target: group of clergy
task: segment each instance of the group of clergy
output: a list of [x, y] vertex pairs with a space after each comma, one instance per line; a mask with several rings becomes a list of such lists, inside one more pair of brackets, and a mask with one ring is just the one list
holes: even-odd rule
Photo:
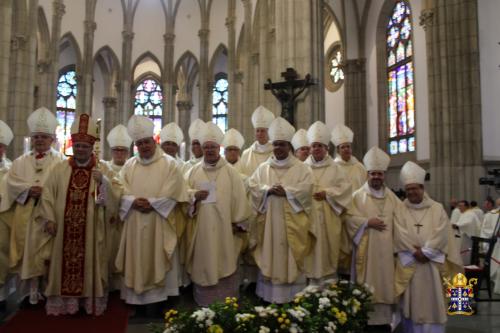
[[[154, 138], [154, 124], [148, 117], [133, 115], [125, 125], [117, 125], [106, 135], [112, 157], [111, 161], [98, 161], [93, 150], [99, 134], [94, 120], [87, 114], [77, 116], [71, 128], [73, 156], [67, 158], [52, 148], [57, 121], [52, 112], [45, 108], [35, 110], [27, 119], [31, 140], [31, 150], [11, 162], [3, 154], [14, 135], [6, 123], [0, 120], [0, 236], [0, 300], [8, 296], [14, 278], [19, 296], [35, 303], [45, 296], [47, 314], [75, 314], [80, 308], [97, 315], [105, 312], [108, 292], [118, 289], [127, 304], [151, 304], [178, 295], [181, 287], [193, 283], [194, 300], [201, 306], [229, 296], [237, 296], [241, 282], [256, 282], [256, 294], [268, 303], [287, 303], [307, 285], [319, 285], [344, 274], [372, 288], [374, 308], [368, 322], [371, 328], [389, 332], [395, 311], [400, 312], [408, 332], [444, 332], [446, 309], [441, 278], [462, 271], [463, 267], [451, 224], [442, 205], [432, 200], [424, 190], [425, 170], [410, 161], [401, 168], [401, 180], [408, 198], [402, 203], [385, 184], [384, 179], [391, 158], [378, 147], [370, 148], [361, 163], [352, 155], [353, 131], [339, 124], [331, 132], [324, 123], [317, 121], [306, 130], [299, 130], [261, 105], [251, 116], [256, 140], [240, 155], [245, 140], [235, 128], [223, 133], [215, 123], [195, 120], [188, 129], [192, 156], [187, 162], [178, 157], [179, 149], [184, 139], [181, 129], [173, 122], [161, 129], [159, 145]], [[335, 145], [336, 157], [328, 156], [329, 143]], [[138, 153], [130, 157], [132, 143]]]

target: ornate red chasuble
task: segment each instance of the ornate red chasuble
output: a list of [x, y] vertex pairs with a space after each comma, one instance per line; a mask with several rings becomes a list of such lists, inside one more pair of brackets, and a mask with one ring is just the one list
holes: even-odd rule
[[66, 197], [66, 204], [64, 214], [64, 224], [63, 247], [62, 265], [61, 292], [61, 296], [81, 296], [84, 288], [85, 247], [86, 237], [87, 210], [92, 172], [92, 169], [95, 165], [95, 157], [92, 158], [90, 162], [86, 167], [78, 167], [73, 158], [68, 159], [72, 170]]

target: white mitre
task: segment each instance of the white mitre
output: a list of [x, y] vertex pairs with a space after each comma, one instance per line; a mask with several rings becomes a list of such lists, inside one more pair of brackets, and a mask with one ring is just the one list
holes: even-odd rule
[[213, 142], [218, 144], [219, 145], [221, 144], [224, 138], [224, 135], [221, 129], [215, 124], [211, 121], [209, 121], [205, 123], [205, 126], [201, 129], [200, 138], [199, 137], [200, 142], [201, 146], [202, 145], [207, 142]]
[[237, 147], [241, 150], [245, 142], [244, 138], [241, 133], [237, 130], [233, 128], [231, 128], [225, 133], [224, 138], [222, 142], [222, 145], [227, 148], [233, 146]]
[[0, 143], [6, 145], [4, 146], [8, 146], [12, 140], [13, 138], [13, 133], [9, 126], [4, 122], [5, 121], [0, 120]]
[[309, 128], [307, 132], [307, 139], [310, 146], [311, 144], [315, 142], [324, 144], [324, 145], [328, 146], [329, 142], [330, 142], [331, 136], [330, 132], [327, 127], [324, 123], [320, 121], [316, 121], [316, 122], [312, 124]]
[[181, 129], [175, 122], [172, 122], [163, 127], [163, 128], [160, 133], [160, 140], [161, 144], [168, 141], [173, 142], [175, 142], [179, 147], [185, 138]]
[[124, 147], [129, 148], [132, 143], [132, 139], [129, 135], [125, 126], [121, 124], [120, 124], [116, 126], [109, 132], [109, 133], [107, 137], [107, 141], [110, 147], [110, 148], [119, 147]]
[[389, 155], [382, 150], [376, 146], [374, 146], [366, 153], [363, 159], [363, 162], [367, 171], [386, 171], [390, 163], [390, 159]]
[[332, 131], [331, 136], [331, 140], [335, 146], [336, 147], [344, 143], [352, 143], [354, 134], [351, 129], [346, 126], [342, 124], [338, 124]]
[[263, 106], [261, 105], [254, 110], [251, 119], [254, 129], [261, 128], [269, 128], [271, 123], [275, 118], [274, 114], [269, 110]]
[[307, 138], [307, 131], [304, 129], [299, 129], [293, 136], [291, 142], [294, 149], [297, 150], [302, 147], [306, 146], [310, 146], [309, 145]]
[[128, 133], [133, 140], [137, 141], [144, 138], [154, 137], [154, 125], [153, 121], [149, 118], [144, 116], [138, 115], [133, 115], [128, 122], [127, 129]]
[[426, 171], [418, 165], [412, 161], [408, 161], [403, 166], [400, 173], [400, 177], [401, 181], [404, 186], [411, 184], [424, 184], [425, 180]]
[[28, 128], [29, 126], [30, 133], [43, 133], [52, 135], [55, 134], [56, 128], [58, 126], [58, 122], [56, 118], [52, 112], [48, 108], [42, 107], [36, 110], [32, 113], [30, 115], [27, 120]]
[[292, 139], [295, 132], [294, 128], [288, 121], [281, 117], [277, 117], [271, 123], [268, 131], [271, 142], [276, 141], [286, 141], [291, 142]]
[[195, 141], [196, 140], [200, 141], [200, 134], [201, 130], [205, 125], [205, 124], [201, 119], [197, 119], [193, 121], [190, 126], [188, 132], [191, 142]]

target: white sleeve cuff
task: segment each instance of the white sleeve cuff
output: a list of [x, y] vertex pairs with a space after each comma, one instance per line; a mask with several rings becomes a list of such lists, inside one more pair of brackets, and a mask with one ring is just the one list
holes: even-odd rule
[[119, 211], [119, 215], [121, 220], [124, 221], [128, 215], [130, 210], [131, 210], [133, 203], [136, 198], [135, 196], [129, 195], [125, 195], [121, 197], [121, 202]]
[[445, 255], [441, 251], [434, 249], [426, 247], [424, 247], [421, 249], [423, 254], [430, 260], [441, 264], [445, 262]]
[[30, 189], [29, 187], [22, 192], [20, 193], [16, 199], [16, 202], [22, 205], [26, 204], [26, 202], [27, 202]]
[[147, 200], [151, 203], [151, 205], [159, 215], [166, 219], [169, 215], [175, 206], [177, 202], [174, 200], [167, 198], [152, 198]]
[[398, 252], [398, 257], [400, 261], [400, 263], [404, 266], [402, 267], [406, 267], [414, 263], [416, 260], [412, 253], [409, 251], [402, 251]]
[[292, 207], [295, 213], [299, 213], [299, 212], [303, 211], [303, 209], [300, 203], [290, 191], [286, 190], [285, 191], [287, 200]]
[[267, 205], [269, 197], [268, 193], [269, 189], [266, 189], [263, 195], [263, 198], [261, 203], [259, 207], [258, 208], [258, 212], [262, 214], [266, 213], [267, 209]]
[[363, 223], [357, 231], [353, 239], [353, 243], [357, 246], [358, 246], [360, 242], [366, 228], [367, 228], [368, 222], [367, 220], [365, 223]]
[[342, 213], [344, 209], [341, 205], [337, 204], [329, 195], [326, 195], [326, 200], [331, 207], [334, 211], [337, 216], [340, 216]]
[[106, 204], [108, 196], [107, 191], [107, 190], [109, 186], [109, 182], [106, 176], [103, 176], [102, 178], [102, 182], [99, 184], [98, 189], [98, 194], [96, 202], [96, 205], [100, 205], [103, 206]]

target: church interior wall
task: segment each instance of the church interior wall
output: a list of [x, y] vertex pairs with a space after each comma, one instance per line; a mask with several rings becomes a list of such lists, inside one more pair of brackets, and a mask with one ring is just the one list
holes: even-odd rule
[[[122, 41], [123, 21], [123, 10], [120, 1], [100, 1], [98, 0], [96, 4], [95, 19], [97, 25], [94, 37], [94, 50], [98, 50], [105, 45], [109, 46], [117, 55], [121, 56]], [[64, 16], [62, 20], [66, 20]]]
[[[61, 36], [68, 32], [71, 32], [79, 46], [83, 46], [84, 25], [85, 15], [85, 1], [72, 1], [70, 6], [66, 1], [65, 13], [62, 20], [61, 25]], [[105, 25], [97, 21], [98, 28], [104, 29]], [[76, 23], [79, 22], [79, 24]]]
[[176, 33], [174, 52], [174, 64], [188, 49], [199, 58], [200, 42], [198, 35], [198, 32], [201, 27], [201, 21], [199, 8], [194, 1], [181, 1], [178, 10], [178, 14], [175, 23], [175, 35]]
[[478, 1], [479, 31], [480, 63], [482, 120], [483, 156], [484, 160], [488, 162], [496, 161], [497, 167], [500, 162], [500, 113], [499, 109], [500, 101], [500, 95], [499, 91], [500, 83], [500, 45], [498, 37], [500, 34], [500, 26], [498, 23], [498, 14], [500, 11], [500, 1], [490, 0], [482, 1]]
[[[159, 3], [155, 1], [140, 1], [135, 14], [133, 27], [134, 35], [132, 50], [132, 61], [133, 61], [146, 51], [148, 51], [155, 55], [159, 59], [163, 59], [164, 49], [164, 40], [163, 36], [165, 32], [165, 16], [163, 12], [159, 7]], [[98, 33], [96, 29], [96, 34]]]
[[210, 12], [210, 18], [209, 27], [210, 31], [209, 36], [209, 55], [213, 55], [220, 43], [227, 44], [227, 29], [225, 25], [225, 19], [227, 16], [227, 1], [212, 1], [212, 4]]

